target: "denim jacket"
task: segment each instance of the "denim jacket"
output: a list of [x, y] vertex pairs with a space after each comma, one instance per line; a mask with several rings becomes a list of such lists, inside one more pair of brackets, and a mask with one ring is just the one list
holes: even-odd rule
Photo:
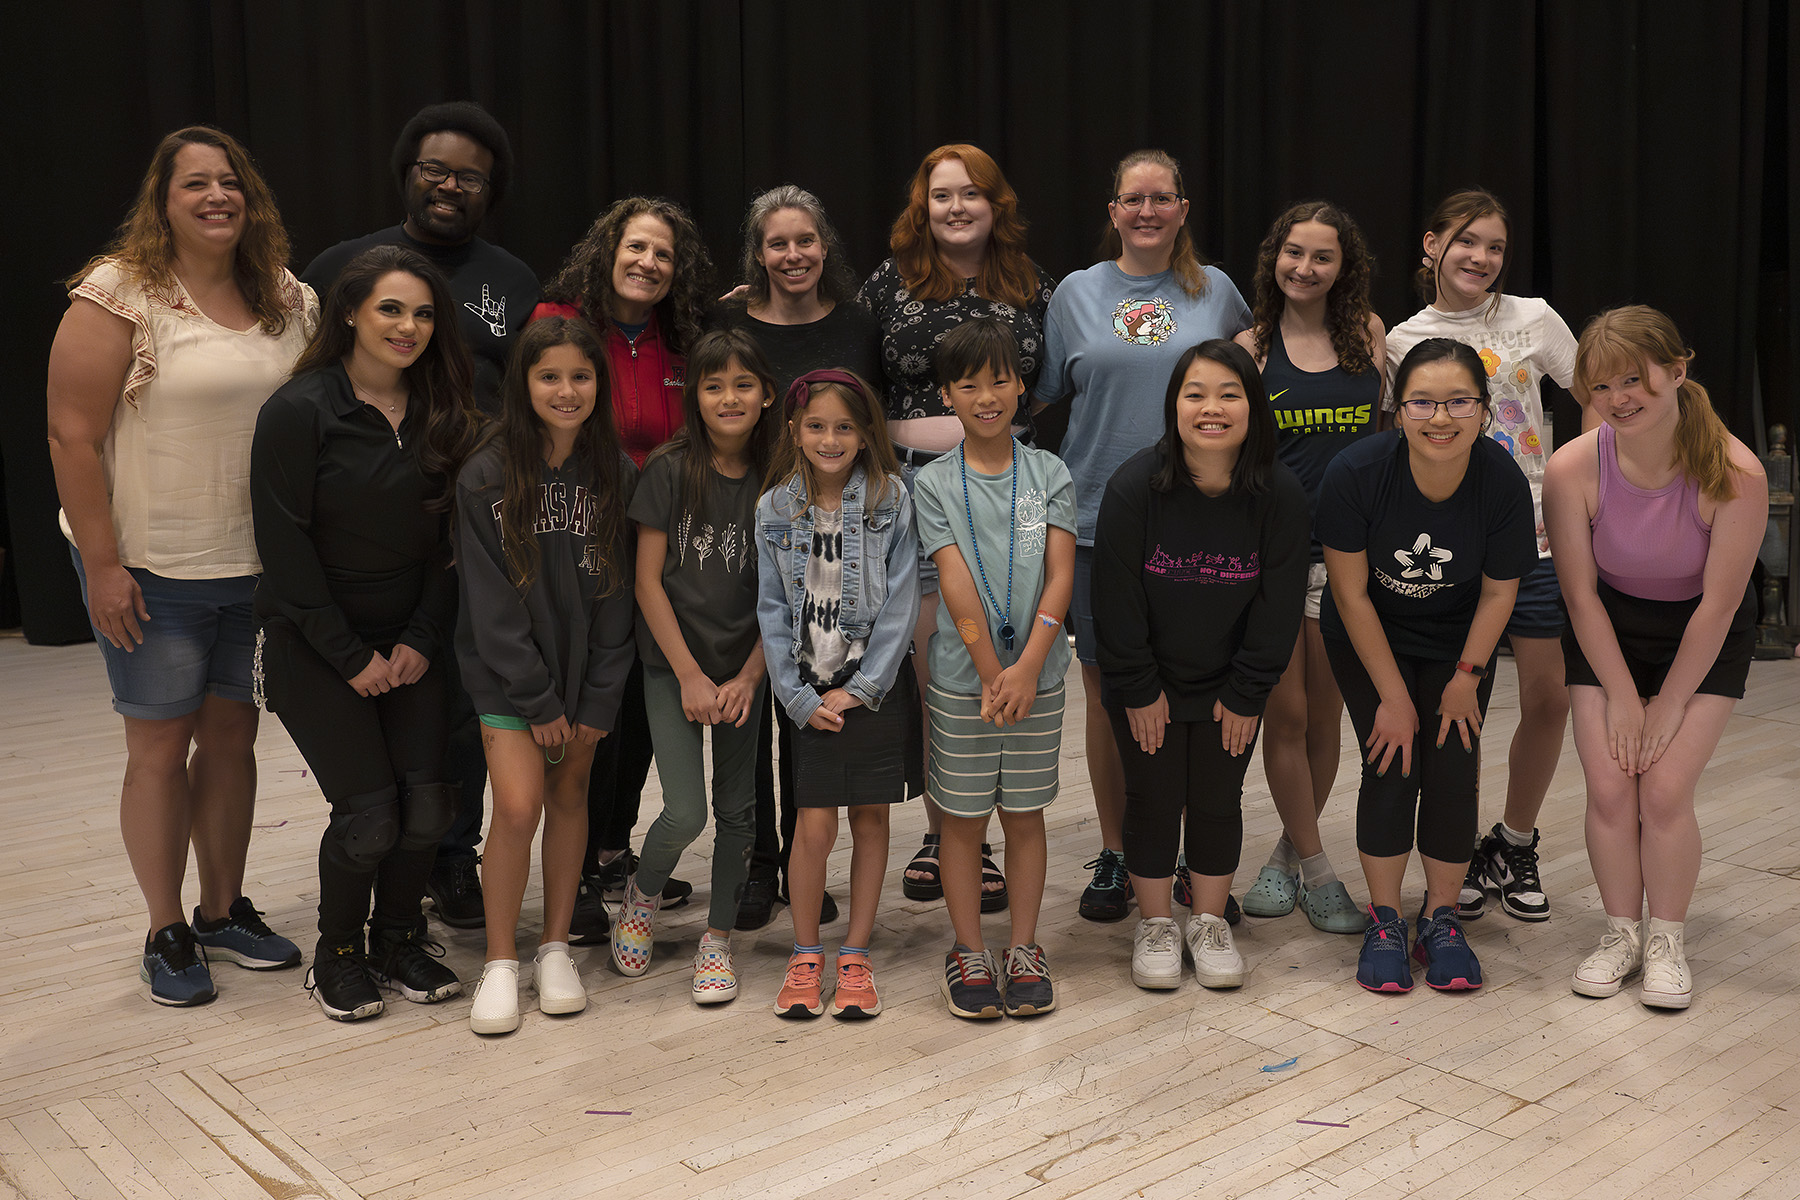
[[[867, 478], [859, 463], [843, 492], [841, 628], [847, 638], [867, 640], [863, 659], [844, 689], [872, 710], [877, 710], [901, 669], [908, 669], [907, 656], [919, 611], [918, 546], [911, 501], [899, 477], [890, 477], [879, 506], [866, 512]], [[762, 495], [756, 513], [759, 554], [758, 616], [772, 688], [794, 722], [803, 726], [822, 702], [818, 691], [801, 680], [798, 663], [807, 561], [812, 541], [813, 524], [801, 477]]]

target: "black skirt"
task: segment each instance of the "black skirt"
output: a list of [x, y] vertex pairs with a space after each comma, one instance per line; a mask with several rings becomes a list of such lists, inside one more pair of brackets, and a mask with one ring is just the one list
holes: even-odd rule
[[[1614, 633], [1640, 696], [1648, 698], [1658, 695], [1678, 651], [1689, 621], [1700, 602], [1700, 596], [1681, 601], [1660, 601], [1631, 596], [1597, 580], [1597, 593], [1612, 622]], [[1756, 623], [1758, 607], [1753, 586], [1749, 582], [1715, 661], [1697, 688], [1696, 693], [1742, 699], [1757, 636]], [[1562, 636], [1567, 685], [1602, 686], [1583, 651], [1570, 624]]]
[[853, 805], [896, 803], [921, 794], [924, 786], [922, 713], [911, 657], [901, 663], [895, 683], [877, 711], [859, 705], [843, 712], [844, 728], [834, 732], [820, 731], [805, 723], [796, 725], [793, 742], [797, 807], [832, 808]]

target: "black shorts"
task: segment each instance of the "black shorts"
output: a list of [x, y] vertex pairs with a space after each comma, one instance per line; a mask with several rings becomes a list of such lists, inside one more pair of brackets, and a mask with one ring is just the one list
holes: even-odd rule
[[[1660, 601], [1631, 596], [1597, 580], [1597, 591], [1640, 696], [1647, 698], [1657, 696], [1674, 661], [1688, 623], [1699, 604], [1700, 597], [1679, 601]], [[1753, 587], [1747, 582], [1744, 596], [1734, 616], [1718, 655], [1695, 692], [1741, 700], [1757, 636], [1756, 623], [1758, 607]], [[1562, 635], [1567, 685], [1600, 686], [1600, 682], [1582, 651], [1572, 625]]]
[[924, 787], [922, 710], [911, 658], [901, 662], [895, 683], [877, 711], [859, 706], [844, 711], [844, 726], [836, 732], [823, 732], [803, 723], [796, 726], [793, 740], [796, 806], [800, 808], [834, 808], [854, 805], [895, 803], [922, 793]]

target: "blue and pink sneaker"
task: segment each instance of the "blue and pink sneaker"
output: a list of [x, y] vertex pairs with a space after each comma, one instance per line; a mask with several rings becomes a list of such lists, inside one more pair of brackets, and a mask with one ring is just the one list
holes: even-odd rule
[[1482, 987], [1481, 966], [1467, 941], [1454, 907], [1443, 905], [1427, 920], [1421, 910], [1413, 956], [1426, 970], [1426, 983], [1436, 990], [1473, 990]]
[[1407, 923], [1394, 908], [1370, 906], [1369, 910], [1371, 922], [1364, 934], [1364, 942], [1358, 962], [1357, 981], [1365, 989], [1378, 992], [1405, 993], [1411, 990], [1413, 983], [1407, 956]]

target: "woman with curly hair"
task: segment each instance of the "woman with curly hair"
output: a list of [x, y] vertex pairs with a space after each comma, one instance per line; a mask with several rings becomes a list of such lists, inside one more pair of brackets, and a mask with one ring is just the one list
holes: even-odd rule
[[420, 907], [440, 839], [455, 817], [458, 788], [442, 775], [448, 738], [448, 679], [456, 603], [448, 518], [458, 472], [474, 439], [473, 365], [456, 323], [448, 281], [432, 263], [411, 249], [389, 245], [365, 250], [344, 267], [329, 292], [319, 330], [257, 419], [251, 454], [251, 493], [255, 538], [264, 571], [255, 592], [258, 681], [266, 707], [279, 716], [331, 807], [319, 852], [319, 937], [309, 986], [328, 1018], [355, 1021], [383, 1010], [377, 981], [390, 982], [415, 1003], [437, 1002], [461, 990], [456, 974], [436, 960], [443, 950], [423, 940]]
[[[532, 320], [546, 316], [581, 317], [602, 334], [614, 418], [623, 448], [640, 470], [651, 453], [684, 426], [685, 355], [702, 332], [712, 265], [697, 227], [685, 207], [667, 198], [635, 196], [616, 201], [598, 217], [546, 290], [547, 299], [532, 312]], [[571, 937], [578, 945], [606, 940], [610, 930], [601, 899], [623, 899], [626, 881], [636, 868], [628, 843], [652, 757], [641, 664], [632, 667], [621, 702], [618, 729], [598, 748], [590, 775], [588, 844]], [[670, 879], [660, 899], [664, 908], [682, 905], [693, 888], [684, 880]]]
[[[171, 133], [158, 145], [134, 206], [111, 247], [68, 281], [72, 296], [51, 351], [47, 391], [49, 443], [66, 532], [126, 735], [127, 762], [120, 806], [120, 829], [151, 919], [140, 970], [157, 1004], [194, 1006], [215, 998], [206, 955], [257, 970], [297, 966], [300, 950], [270, 930], [241, 890], [254, 813], [257, 712], [252, 701], [252, 594], [260, 567], [250, 530], [250, 441], [258, 410], [287, 375], [318, 318], [316, 297], [285, 268], [290, 246], [272, 195], [244, 148], [220, 130], [197, 125]], [[189, 925], [180, 897], [191, 840], [199, 869], [200, 902]]]
[[[1271, 399], [1278, 432], [1277, 457], [1298, 475], [1314, 512], [1326, 467], [1339, 452], [1376, 428], [1385, 354], [1384, 326], [1368, 305], [1373, 262], [1361, 231], [1347, 213], [1326, 201], [1296, 203], [1278, 217], [1259, 248], [1254, 287], [1253, 325], [1235, 340], [1255, 356]], [[1270, 859], [1244, 897], [1243, 911], [1258, 917], [1284, 916], [1299, 904], [1313, 925], [1326, 932], [1361, 933], [1366, 920], [1333, 869], [1320, 839], [1317, 821], [1336, 779], [1343, 705], [1326, 656], [1318, 619], [1326, 577], [1321, 543], [1312, 538], [1305, 615], [1287, 667], [1270, 695], [1264, 723], [1263, 759], [1270, 790], [1285, 829]]]
[[[1126, 155], [1114, 169], [1098, 263], [1064, 278], [1047, 315], [1043, 374], [1035, 392], [1040, 404], [1067, 402], [1072, 406], [1062, 452], [1075, 483], [1078, 528], [1074, 594], [1069, 614], [1087, 704], [1086, 749], [1102, 845], [1079, 905], [1081, 916], [1094, 921], [1117, 921], [1126, 917], [1133, 895], [1124, 855], [1125, 776], [1102, 696], [1090, 579], [1094, 562], [1094, 537], [1102, 496], [1115, 470], [1163, 434], [1161, 398], [1176, 363], [1190, 347], [1213, 338], [1230, 338], [1251, 324], [1249, 310], [1231, 279], [1201, 258], [1187, 224], [1190, 207], [1178, 162], [1162, 150], [1145, 148]], [[1177, 902], [1191, 903], [1186, 865], [1178, 867]]]
[[[1044, 323], [1055, 284], [1025, 253], [1025, 223], [1015, 194], [992, 156], [970, 144], [945, 144], [927, 154], [911, 180], [907, 204], [892, 226], [889, 257], [864, 283], [857, 297], [881, 326], [888, 429], [909, 490], [917, 469], [960, 444], [964, 429], [940, 391], [933, 365], [933, 348], [946, 333], [972, 318], [991, 317], [1007, 323], [1017, 341], [1025, 387], [1034, 388], [1044, 360]], [[942, 815], [927, 797], [928, 835], [904, 872], [903, 889], [907, 898], [929, 900], [943, 896], [937, 852]], [[913, 643], [924, 647], [936, 627], [938, 575], [932, 560], [920, 559], [921, 606]], [[982, 911], [999, 911], [1007, 906], [1005, 880], [984, 845]], [[922, 696], [930, 678], [925, 654], [912, 656]]]

